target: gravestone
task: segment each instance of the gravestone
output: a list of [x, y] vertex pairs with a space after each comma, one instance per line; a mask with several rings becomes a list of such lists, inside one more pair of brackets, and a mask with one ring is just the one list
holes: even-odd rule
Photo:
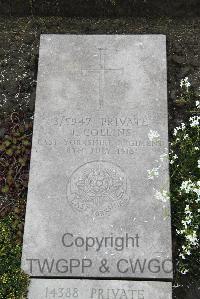
[[[119, 278], [172, 280], [170, 203], [167, 194], [169, 187], [168, 161], [166, 157], [168, 150], [168, 130], [166, 60], [166, 41], [164, 35], [41, 35], [37, 90], [27, 206], [22, 261], [23, 270], [33, 277]], [[80, 284], [75, 280], [64, 281], [56, 280], [62, 285]], [[155, 290], [155, 285], [147, 284], [143, 288]], [[109, 282], [101, 282], [105, 289]], [[124, 282], [124, 287], [129, 287], [129, 282]], [[94, 282], [87, 282], [92, 288]], [[111, 285], [117, 283], [109, 281]], [[85, 281], [80, 287], [84, 287]]]
[[129, 281], [103, 280], [90, 280], [68, 279], [32, 279], [29, 292], [29, 299], [41, 299], [48, 298], [46, 299], [59, 298], [70, 298], [93, 299], [171, 299], [171, 294], [172, 290], [170, 282], [155, 282]]

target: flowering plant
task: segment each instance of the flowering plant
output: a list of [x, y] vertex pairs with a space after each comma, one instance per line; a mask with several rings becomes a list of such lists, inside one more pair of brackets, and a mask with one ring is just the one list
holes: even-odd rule
[[173, 218], [173, 223], [177, 236], [177, 244], [176, 269], [177, 275], [182, 274], [191, 273], [198, 275], [199, 270], [198, 261], [200, 261], [200, 253], [199, 255], [200, 245], [199, 241], [200, 237], [200, 160], [200, 130], [199, 101], [196, 101], [196, 106], [193, 111], [194, 115], [190, 117], [188, 121], [181, 124], [174, 129], [173, 136], [173, 140], [170, 145], [171, 148], [170, 153], [171, 187], [172, 214]]
[[[165, 204], [171, 197], [172, 213], [172, 223], [174, 236], [173, 241], [175, 281], [180, 283], [180, 278], [186, 274], [194, 278], [200, 275], [200, 216], [200, 115], [200, 102], [193, 93], [188, 77], [180, 81], [181, 95], [189, 105], [188, 110], [191, 114], [186, 121], [182, 122], [174, 128], [169, 145], [169, 153], [163, 153], [157, 161], [157, 165], [147, 171], [147, 176], [149, 180], [156, 180], [159, 176], [164, 159], [169, 159], [170, 171], [170, 192], [168, 193], [166, 189], [160, 190], [153, 189], [155, 198]], [[159, 132], [150, 130], [148, 136], [151, 141], [159, 138]], [[165, 216], [170, 216], [166, 212], [165, 210]]]

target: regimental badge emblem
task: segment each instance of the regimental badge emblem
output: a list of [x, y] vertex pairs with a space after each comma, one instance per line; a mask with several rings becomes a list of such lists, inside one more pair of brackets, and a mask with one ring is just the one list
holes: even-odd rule
[[67, 189], [67, 197], [70, 204], [73, 209], [78, 212], [86, 214], [93, 217], [101, 217], [106, 215], [110, 215], [113, 211], [122, 207], [128, 204], [129, 200], [129, 186], [127, 178], [125, 172], [117, 165], [113, 163], [105, 161], [93, 161], [88, 163], [84, 164], [75, 170], [72, 174], [68, 182]]

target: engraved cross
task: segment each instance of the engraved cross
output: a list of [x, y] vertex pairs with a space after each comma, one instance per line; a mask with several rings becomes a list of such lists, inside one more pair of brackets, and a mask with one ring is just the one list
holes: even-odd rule
[[80, 71], [87, 72], [85, 71], [90, 72], [98, 73], [99, 77], [99, 104], [100, 108], [102, 108], [104, 104], [104, 93], [105, 77], [105, 73], [113, 71], [123, 71], [123, 68], [106, 68], [105, 63], [105, 50], [107, 49], [99, 48], [98, 47], [99, 53], [99, 68], [95, 69], [83, 69]]

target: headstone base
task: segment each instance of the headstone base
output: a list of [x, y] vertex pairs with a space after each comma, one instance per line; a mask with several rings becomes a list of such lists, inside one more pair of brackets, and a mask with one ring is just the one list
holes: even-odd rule
[[77, 298], [82, 299], [172, 299], [172, 282], [149, 281], [145, 281], [103, 280], [70, 279], [35, 279], [37, 278], [31, 280], [31, 283], [29, 288], [28, 299], [51, 299], [68, 298], [73, 299]]

